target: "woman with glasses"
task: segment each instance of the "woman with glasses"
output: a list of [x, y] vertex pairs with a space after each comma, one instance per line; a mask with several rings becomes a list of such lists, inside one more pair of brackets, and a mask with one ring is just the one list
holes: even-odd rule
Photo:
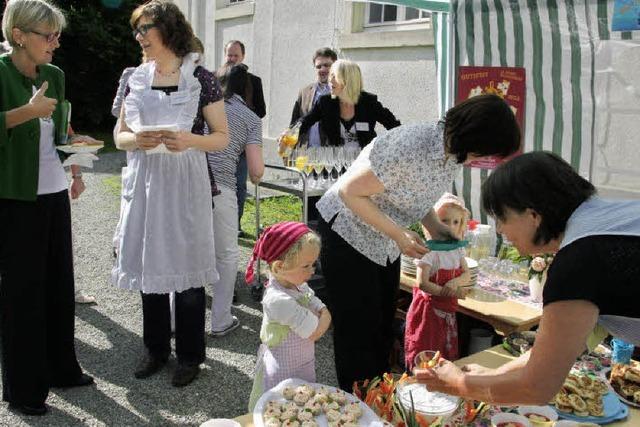
[[[205, 152], [224, 149], [228, 145], [226, 116], [220, 86], [214, 75], [196, 63], [200, 55], [193, 52], [193, 31], [176, 4], [154, 0], [135, 8], [130, 20], [134, 35], [146, 56], [152, 60], [139, 66], [129, 78], [116, 141], [118, 148], [130, 152], [129, 164], [123, 178], [118, 259], [111, 276], [115, 286], [141, 292], [143, 311], [143, 338], [145, 351], [134, 372], [135, 378], [146, 378], [158, 372], [166, 363], [171, 351], [171, 328], [169, 294], [175, 291], [175, 334], [178, 365], [171, 382], [176, 387], [186, 386], [195, 379], [205, 358], [205, 284], [214, 283], [219, 277], [215, 263], [212, 209], [212, 192]], [[158, 130], [163, 126], [172, 130]]]
[[65, 118], [60, 105], [65, 98], [64, 73], [50, 63], [59, 45], [60, 32], [65, 25], [65, 17], [57, 8], [43, 0], [9, 0], [6, 5], [2, 22], [3, 35], [12, 47], [12, 53], [0, 56], [0, 326], [2, 333], [3, 400], [20, 413], [31, 415], [42, 415], [48, 411], [45, 403], [50, 387], [72, 387], [93, 384], [93, 378], [83, 373], [76, 359], [74, 340], [74, 284], [69, 193], [77, 196], [84, 188], [76, 166], [71, 190], [55, 147], [66, 140]]
[[381, 123], [387, 130], [401, 125], [393, 114], [379, 102], [376, 95], [364, 91], [360, 69], [356, 63], [346, 60], [338, 60], [330, 67], [329, 76], [330, 94], [322, 96], [307, 115], [303, 117], [300, 129], [300, 135], [306, 135], [314, 124], [319, 122], [321, 133], [325, 138], [321, 145], [350, 145], [364, 147], [376, 136], [375, 127], [377, 123]]

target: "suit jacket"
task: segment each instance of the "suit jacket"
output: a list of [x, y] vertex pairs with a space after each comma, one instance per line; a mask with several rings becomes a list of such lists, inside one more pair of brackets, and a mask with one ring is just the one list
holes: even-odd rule
[[[362, 91], [358, 102], [355, 106], [355, 123], [367, 123], [367, 129], [356, 130], [356, 134], [361, 147], [366, 146], [372, 139], [376, 137], [375, 128], [376, 122], [382, 124], [387, 130], [398, 126], [401, 124], [392, 113], [379, 102], [376, 95]], [[312, 109], [302, 120], [300, 131], [301, 136], [305, 136], [314, 123], [320, 122], [321, 134], [325, 134], [326, 138], [322, 145], [343, 145], [340, 129], [340, 112], [339, 99], [334, 99], [329, 95], [323, 95]]]
[[247, 105], [259, 118], [263, 118], [266, 114], [266, 108], [264, 99], [262, 83], [260, 78], [254, 74], [248, 73], [249, 79], [249, 83], [244, 99]]
[[308, 114], [311, 109], [313, 104], [313, 100], [315, 92], [315, 82], [302, 88], [299, 92], [298, 97], [294, 105], [291, 118], [290, 125], [294, 125], [300, 118]]

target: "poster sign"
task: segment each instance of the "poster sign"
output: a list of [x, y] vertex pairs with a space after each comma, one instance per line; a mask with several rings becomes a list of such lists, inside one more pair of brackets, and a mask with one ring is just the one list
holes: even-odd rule
[[640, 0], [616, 0], [614, 4], [614, 8], [612, 22], [612, 31], [631, 31], [640, 29]]
[[[505, 100], [515, 115], [523, 137], [525, 128], [525, 97], [526, 91], [525, 68], [517, 67], [494, 67], [460, 66], [458, 70], [458, 83], [456, 104], [472, 97], [485, 94], [493, 94], [499, 96]], [[494, 157], [490, 157], [479, 161], [472, 162], [469, 166], [487, 169], [493, 169], [506, 159], [502, 159]], [[521, 148], [515, 155], [522, 153]]]

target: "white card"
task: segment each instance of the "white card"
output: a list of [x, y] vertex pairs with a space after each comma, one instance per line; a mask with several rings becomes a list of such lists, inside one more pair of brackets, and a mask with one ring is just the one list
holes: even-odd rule
[[367, 122], [357, 122], [355, 123], [356, 129], [356, 131], [368, 131], [370, 130], [369, 123]]

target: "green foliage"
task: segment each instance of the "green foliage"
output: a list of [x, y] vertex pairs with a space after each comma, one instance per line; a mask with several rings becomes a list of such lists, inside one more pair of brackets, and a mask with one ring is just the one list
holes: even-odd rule
[[[141, 54], [139, 46], [131, 35], [129, 20], [132, 11], [141, 1], [125, 0], [120, 2], [111, 0], [59, 0], [54, 2], [65, 11], [67, 19], [67, 25], [61, 37], [61, 45], [55, 53], [53, 63], [65, 71], [66, 79], [66, 96], [72, 105], [72, 123], [75, 129], [98, 129], [108, 131], [113, 127], [115, 120], [110, 112], [113, 99], [122, 70], [127, 67], [139, 65]], [[119, 6], [114, 8], [104, 7], [109, 6]]]

